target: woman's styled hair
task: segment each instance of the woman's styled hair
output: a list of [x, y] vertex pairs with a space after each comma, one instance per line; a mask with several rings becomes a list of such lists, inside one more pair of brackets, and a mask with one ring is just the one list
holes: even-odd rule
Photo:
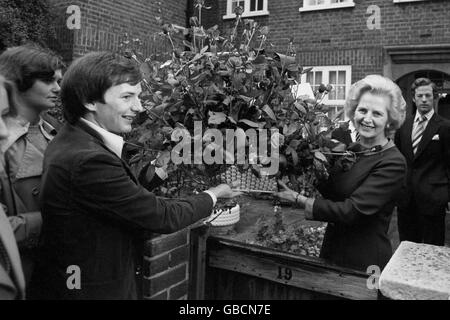
[[133, 85], [137, 85], [142, 79], [142, 75], [136, 63], [132, 60], [116, 54], [107, 52], [93, 52], [75, 60], [65, 73], [61, 86], [61, 98], [64, 110], [64, 118], [70, 123], [74, 123], [87, 112], [85, 104], [89, 103], [100, 102], [104, 103], [104, 94], [110, 87], [126, 83]]
[[388, 122], [385, 130], [386, 136], [393, 134], [398, 129], [399, 129], [404, 122], [406, 114], [406, 103], [402, 95], [401, 89], [390, 79], [380, 75], [368, 75], [363, 79], [353, 84], [349, 92], [345, 105], [345, 110], [346, 114], [353, 123], [354, 121], [355, 111], [359, 103], [361, 97], [364, 93], [369, 92], [376, 95], [384, 95], [390, 97], [390, 103], [387, 108], [388, 116]]
[[23, 92], [31, 88], [36, 80], [49, 81], [53, 79], [55, 71], [65, 68], [65, 64], [61, 58], [51, 51], [38, 46], [34, 44], [28, 44], [26, 45], [9, 48], [0, 55], [0, 73], [9, 80], [14, 82], [19, 92]]

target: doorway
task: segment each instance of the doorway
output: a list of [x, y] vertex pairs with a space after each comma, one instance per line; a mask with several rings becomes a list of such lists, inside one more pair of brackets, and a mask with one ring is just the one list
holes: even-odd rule
[[414, 104], [412, 100], [413, 96], [411, 90], [411, 86], [414, 81], [419, 78], [423, 77], [428, 78], [436, 84], [438, 88], [438, 92], [441, 98], [439, 100], [437, 104], [436, 110], [438, 114], [450, 120], [450, 76], [449, 74], [434, 70], [418, 70], [405, 75], [398, 79], [396, 82], [401, 89], [404, 97], [407, 104], [407, 110], [410, 114], [414, 114], [416, 109]]

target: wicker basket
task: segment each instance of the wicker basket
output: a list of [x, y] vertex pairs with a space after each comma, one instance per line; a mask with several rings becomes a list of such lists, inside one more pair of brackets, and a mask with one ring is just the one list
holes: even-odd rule
[[213, 212], [206, 222], [211, 224], [210, 225], [214, 227], [219, 227], [230, 226], [236, 224], [240, 219], [240, 207], [241, 206], [237, 205], [236, 206], [232, 208], [222, 209], [214, 209]]

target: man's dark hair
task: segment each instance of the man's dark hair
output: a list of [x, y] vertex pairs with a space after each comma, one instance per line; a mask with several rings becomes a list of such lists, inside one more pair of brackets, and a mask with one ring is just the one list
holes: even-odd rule
[[84, 105], [88, 103], [100, 102], [104, 103], [104, 94], [110, 87], [125, 83], [136, 85], [142, 80], [142, 76], [138, 66], [133, 60], [124, 57], [117, 54], [106, 52], [93, 52], [75, 60], [65, 73], [61, 88], [61, 98], [64, 110], [64, 118], [70, 123], [74, 123], [88, 111]]
[[9, 48], [0, 55], [0, 73], [15, 84], [19, 92], [24, 92], [31, 88], [36, 80], [41, 80], [47, 82], [52, 81], [56, 70], [63, 69], [65, 65], [61, 57], [60, 57], [51, 51], [38, 46], [34, 44], [28, 44], [26, 45]]
[[415, 96], [415, 92], [418, 87], [432, 85], [433, 95], [435, 99], [438, 95], [438, 90], [436, 84], [429, 79], [427, 78], [417, 78], [413, 83], [411, 87], [413, 97]]

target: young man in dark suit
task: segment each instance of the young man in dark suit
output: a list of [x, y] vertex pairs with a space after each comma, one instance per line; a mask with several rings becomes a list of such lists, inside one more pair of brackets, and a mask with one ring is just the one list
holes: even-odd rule
[[446, 207], [449, 200], [450, 144], [450, 126], [449, 122], [435, 113], [434, 108], [437, 97], [436, 85], [427, 78], [419, 78], [412, 84], [413, 100], [417, 108], [414, 115], [408, 116], [402, 128], [396, 133], [395, 140], [397, 146], [407, 160], [408, 169], [405, 183], [398, 207], [398, 225], [400, 241], [409, 241], [444, 246], [445, 234], [445, 219]]
[[[142, 186], [122, 158], [123, 139], [119, 134], [129, 132], [133, 121], [137, 114], [144, 111], [139, 98], [141, 91], [141, 72], [132, 60], [106, 52], [89, 53], [74, 62], [69, 68], [62, 83], [61, 95], [66, 123], [46, 151], [41, 197], [43, 219], [42, 248], [37, 267], [31, 286], [31, 298], [46, 299], [137, 299], [136, 263], [142, 256], [140, 249], [143, 235], [148, 232], [165, 233], [174, 232], [210, 215], [217, 198], [235, 196], [228, 185], [221, 185], [186, 199], [168, 200], [157, 197]], [[77, 269], [81, 271], [81, 288], [71, 288], [66, 284], [71, 274], [66, 272]]]

